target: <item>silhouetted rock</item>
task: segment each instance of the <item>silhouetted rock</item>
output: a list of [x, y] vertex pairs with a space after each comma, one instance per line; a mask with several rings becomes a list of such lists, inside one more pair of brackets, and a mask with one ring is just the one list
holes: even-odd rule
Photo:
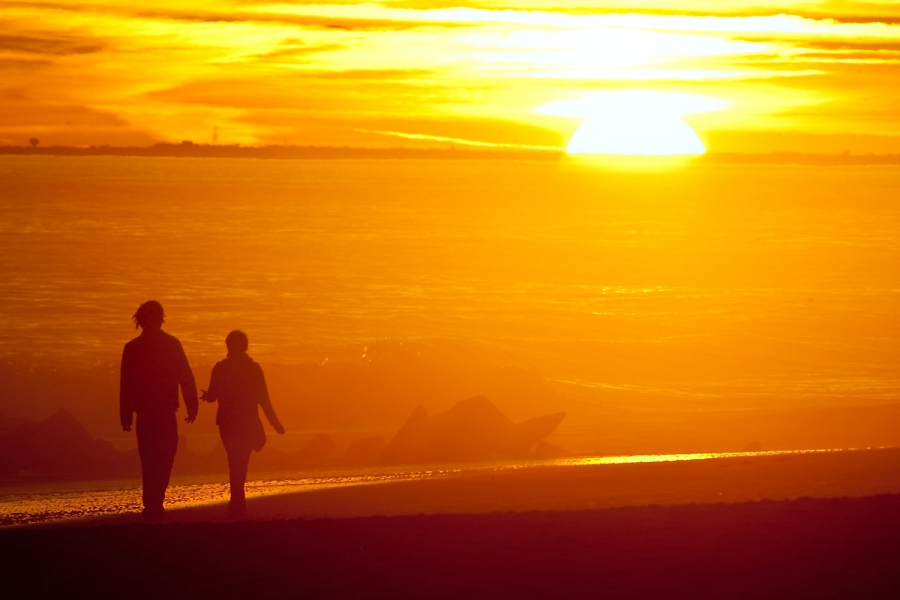
[[28, 422], [0, 439], [0, 475], [9, 476], [24, 472], [38, 474], [66, 474], [112, 476], [123, 473], [127, 466], [127, 461], [106, 441], [93, 439], [85, 427], [63, 408], [40, 423]]
[[293, 455], [268, 445], [258, 452], [254, 452], [251, 456], [249, 467], [250, 472], [261, 471], [286, 471], [295, 468], [296, 464]]
[[540, 441], [536, 446], [533, 455], [534, 458], [538, 460], [550, 460], [554, 459], [565, 458], [571, 455], [567, 450], [559, 446], [542, 441]]
[[210, 470], [210, 457], [209, 453], [192, 452], [187, 436], [183, 434], [180, 436], [173, 469], [173, 473], [182, 474], [203, 472]]
[[358, 465], [373, 464], [381, 457], [386, 447], [386, 444], [383, 437], [381, 435], [356, 440], [351, 443], [342, 461], [347, 464]]
[[294, 455], [296, 462], [302, 466], [317, 466], [333, 455], [335, 451], [335, 443], [330, 437], [324, 434], [318, 434], [311, 441], [297, 451]]
[[754, 441], [741, 450], [741, 452], [762, 452], [762, 447], [759, 441]]
[[477, 396], [459, 402], [445, 412], [430, 417], [422, 406], [417, 407], [385, 449], [381, 462], [392, 463], [430, 463], [475, 461], [496, 458], [518, 458], [530, 456], [532, 447], [554, 430], [564, 417], [564, 412], [535, 418], [515, 425], [484, 396]]
[[13, 418], [0, 414], [0, 437], [11, 433], [22, 426], [31, 422], [26, 420]]

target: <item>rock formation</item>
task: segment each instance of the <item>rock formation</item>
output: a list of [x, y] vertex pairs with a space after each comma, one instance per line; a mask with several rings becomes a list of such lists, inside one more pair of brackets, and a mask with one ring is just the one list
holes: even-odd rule
[[294, 454], [294, 458], [300, 466], [317, 466], [323, 463], [335, 453], [335, 443], [328, 435], [320, 434], [314, 437], [311, 441], [301, 448]]
[[85, 427], [63, 408], [42, 422], [28, 422], [0, 438], [0, 476], [12, 476], [23, 472], [27, 473], [106, 476], [120, 474], [126, 470], [128, 461], [106, 441], [93, 439]]
[[349, 465], [363, 465], [374, 464], [383, 454], [386, 444], [382, 436], [378, 435], [372, 437], [355, 440], [350, 445], [345, 455], [342, 460], [343, 463]]
[[381, 458], [381, 462], [391, 464], [466, 462], [494, 459], [530, 457], [532, 447], [555, 430], [566, 414], [556, 413], [514, 424], [484, 396], [478, 396], [459, 402], [445, 412], [430, 417], [422, 406], [417, 407], [387, 446]]

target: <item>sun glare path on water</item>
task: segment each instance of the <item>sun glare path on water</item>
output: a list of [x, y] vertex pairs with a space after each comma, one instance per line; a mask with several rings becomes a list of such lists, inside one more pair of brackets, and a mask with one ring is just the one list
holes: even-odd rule
[[[640, 455], [581, 457], [526, 462], [459, 465], [448, 465], [428, 470], [381, 472], [298, 478], [274, 478], [250, 481], [246, 485], [247, 498], [255, 498], [336, 488], [446, 478], [481, 472], [541, 468], [683, 462], [719, 459], [765, 457], [858, 451], [862, 448], [839, 449], [778, 450], [774, 451]], [[124, 488], [122, 482], [109, 481], [94, 485], [72, 482], [66, 490], [40, 492], [21, 489], [0, 490], [0, 528], [5, 527], [139, 513], [141, 509], [141, 489], [139, 484], [131, 482]], [[173, 485], [168, 488], [166, 503], [167, 509], [174, 510], [222, 504], [229, 500], [228, 484], [223, 482]]]
[[845, 449], [817, 449], [747, 452], [706, 453], [646, 455], [616, 456], [558, 459], [553, 464], [564, 466], [610, 465], [645, 463], [682, 462], [729, 458], [741, 458], [825, 453], [855, 451], [861, 449], [855, 448]]

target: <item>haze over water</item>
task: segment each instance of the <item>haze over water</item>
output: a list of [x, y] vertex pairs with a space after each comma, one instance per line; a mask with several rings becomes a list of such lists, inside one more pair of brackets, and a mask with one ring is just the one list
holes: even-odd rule
[[117, 363], [122, 344], [135, 335], [128, 319], [139, 302], [155, 297], [167, 307], [167, 330], [180, 337], [193, 364], [209, 364], [223, 356], [223, 335], [237, 327], [251, 335], [253, 356], [264, 364], [363, 360], [375, 340], [411, 341], [449, 362], [533, 367], [545, 377], [595, 389], [665, 388], [671, 402], [788, 406], [887, 402], [895, 398], [900, 250], [896, 198], [900, 171], [892, 167], [846, 168], [698, 165], [640, 170], [578, 162], [418, 161], [285, 161], [107, 158], [3, 157], [0, 161], [0, 233], [1, 355], [19, 360], [38, 357], [66, 364]]

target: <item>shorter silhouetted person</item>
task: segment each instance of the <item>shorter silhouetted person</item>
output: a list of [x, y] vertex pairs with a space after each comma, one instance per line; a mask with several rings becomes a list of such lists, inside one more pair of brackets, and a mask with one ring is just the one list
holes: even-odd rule
[[164, 313], [162, 306], [157, 301], [148, 301], [141, 305], [133, 316], [135, 326], [142, 329], [141, 335], [126, 344], [122, 356], [120, 387], [120, 421], [124, 431], [131, 431], [133, 417], [136, 412], [136, 435], [142, 468], [144, 517], [149, 521], [158, 521], [164, 518], [163, 504], [177, 448], [178, 438], [176, 415], [178, 408], [178, 390], [180, 386], [187, 410], [186, 422], [193, 423], [199, 410], [195, 381], [181, 344], [177, 338], [163, 331]]
[[268, 420], [278, 434], [284, 434], [284, 430], [275, 413], [270, 400], [262, 367], [248, 356], [248, 338], [242, 331], [234, 330], [225, 339], [228, 351], [227, 358], [217, 363], [212, 370], [209, 390], [203, 390], [202, 400], [219, 403], [216, 420], [228, 459], [230, 480], [230, 499], [228, 511], [231, 518], [243, 518], [246, 514], [245, 485], [251, 451], [260, 451], [266, 443], [266, 437], [257, 407], [261, 407]]

